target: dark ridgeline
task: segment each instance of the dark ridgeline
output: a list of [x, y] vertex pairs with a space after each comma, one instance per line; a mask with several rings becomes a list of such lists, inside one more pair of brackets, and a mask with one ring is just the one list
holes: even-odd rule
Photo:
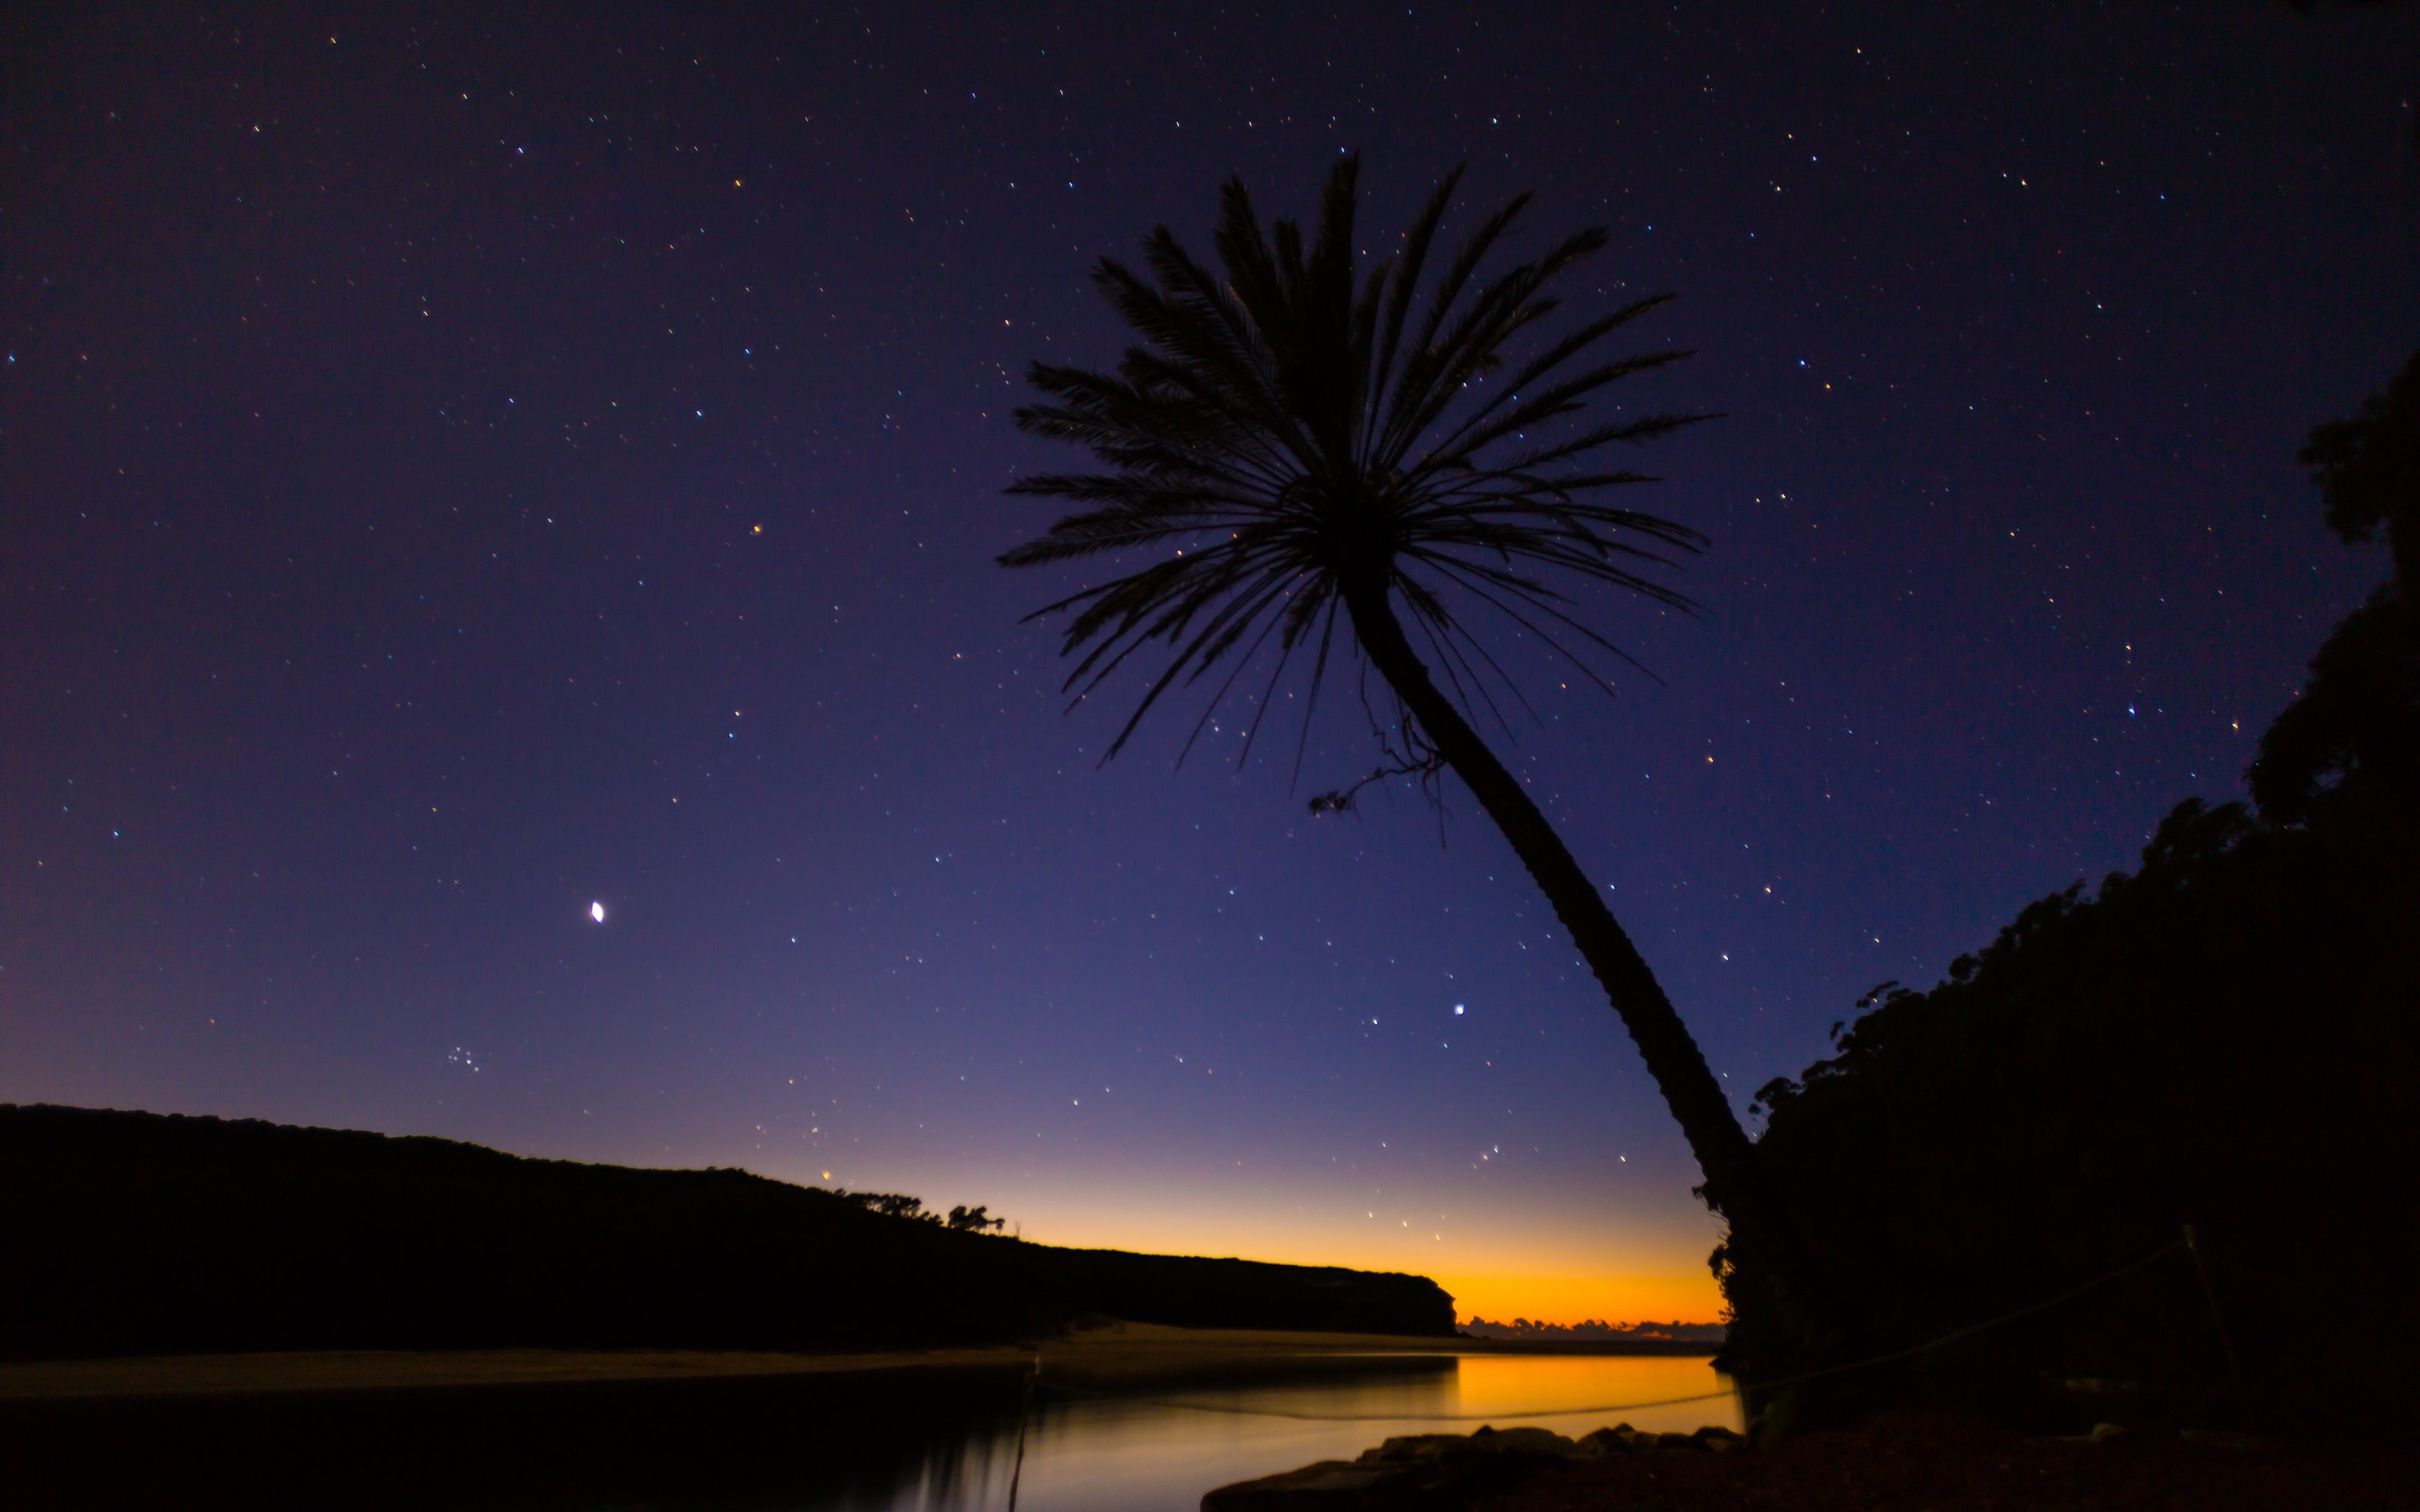
[[0, 1358], [43, 1358], [257, 1350], [531, 1347], [818, 1350], [983, 1342], [1052, 1331], [1085, 1314], [1177, 1325], [1451, 1335], [1452, 1300], [1426, 1277], [1045, 1246], [874, 1211], [852, 1198], [729, 1169], [670, 1171], [527, 1159], [457, 1141], [129, 1112], [0, 1104]]
[[[1838, 1354], [1847, 1339], [1716, 1076], [1649, 965], [1544, 813], [1476, 727], [1532, 707], [1473, 626], [1483, 620], [1540, 640], [1592, 687], [1610, 687], [1605, 667], [1629, 658], [1589, 623], [1576, 589], [1630, 593], [1674, 609], [1690, 602], [1650, 575], [1703, 546], [1699, 532], [1657, 515], [1610, 503], [1610, 491], [1656, 481], [1612, 457], [1705, 417], [1652, 412], [1590, 423], [1574, 419], [1610, 385], [1689, 355], [1670, 348], [1609, 357], [1603, 341], [1671, 296], [1627, 302], [1549, 336], [1559, 279], [1607, 243], [1602, 227], [1564, 236], [1535, 259], [1481, 276], [1529, 199], [1525, 193], [1484, 219], [1428, 285], [1422, 282], [1462, 171], [1446, 174], [1392, 256], [1359, 267], [1357, 159], [1348, 155], [1330, 174], [1311, 238], [1289, 217], [1264, 229], [1239, 177], [1222, 186], [1217, 270], [1198, 261], [1162, 226], [1144, 239], [1149, 279], [1104, 257], [1094, 280], [1138, 339], [1112, 374], [1034, 362], [1027, 380], [1046, 397], [1016, 412], [1021, 429], [1087, 448], [1108, 471], [1025, 476], [1007, 492], [1069, 501], [1078, 511], [1000, 559], [1008, 567], [1049, 565], [1127, 552], [1122, 570], [1036, 612], [1069, 616], [1063, 652], [1078, 659], [1065, 687], [1080, 702], [1133, 656], [1160, 665], [1108, 751], [1113, 757], [1165, 692], [1218, 675], [1186, 750], [1267, 649], [1269, 691], [1298, 654], [1311, 663], [1302, 736], [1330, 671], [1357, 692], [1383, 763], [1352, 788], [1311, 799], [1313, 814], [1348, 809], [1363, 785], [1416, 776], [1432, 794], [1449, 767], [1486, 811], [1546, 898], [1627, 1030], [1704, 1174], [1699, 1195], [1727, 1220], [1733, 1249], [1754, 1255], [1763, 1317], [1794, 1319], [1790, 1361]], [[1264, 690], [1243, 717], [1256, 738], [1272, 709]]]
[[[2055, 1411], [2052, 1380], [2099, 1380], [2100, 1391], [2064, 1393], [2078, 1416], [2157, 1415], [2226, 1422], [2244, 1412], [2212, 1312], [2226, 1319], [2254, 1420], [2265, 1427], [2408, 1421], [2420, 1395], [2420, 355], [2355, 420], [2319, 427], [2305, 451], [2334, 530], [2350, 545], [2382, 535], [2394, 576], [2321, 646], [2304, 693], [2265, 733], [2248, 781], [2258, 809], [2187, 801], [2166, 817], [2133, 875], [2113, 873], [2089, 899], [2079, 885], [2038, 902], [1929, 993], [1878, 988], [1871, 1011], [1835, 1036], [1837, 1055], [1759, 1093], [1772, 1114], [1758, 1149], [1878, 1348], [1904, 1347], [2034, 1302], [2118, 1267], [2197, 1226], [2210, 1292], [2181, 1251], [2083, 1298], [1888, 1372], [1875, 1386], [2036, 1417]], [[1743, 1350], [1773, 1326], [1745, 1259], [1720, 1253]]]

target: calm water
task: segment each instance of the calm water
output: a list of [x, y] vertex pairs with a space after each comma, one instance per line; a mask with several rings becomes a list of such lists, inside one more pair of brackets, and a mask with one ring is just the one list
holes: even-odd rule
[[[795, 1512], [984, 1512], [1005, 1507], [1016, 1460], [1024, 1371], [1004, 1367], [671, 1381], [73, 1400], [0, 1405], [0, 1504], [31, 1506], [455, 1508]], [[1024, 1416], [1022, 1512], [1192, 1512], [1207, 1489], [1328, 1458], [1349, 1458], [1392, 1435], [1533, 1424], [1575, 1436], [1617, 1421], [1662, 1430], [1741, 1425], [1739, 1401], [1702, 1358], [1441, 1355], [1319, 1359], [1254, 1368], [1254, 1374], [1103, 1391], [1045, 1386]], [[1712, 1393], [1715, 1398], [1661, 1407], [1628, 1405]]]
[[[1542, 1426], [1574, 1437], [1621, 1420], [1642, 1429], [1687, 1431], [1711, 1423], [1742, 1429], [1741, 1402], [1703, 1358], [1444, 1356], [1412, 1370], [1392, 1360], [1382, 1372], [1320, 1380], [1069, 1397], [1046, 1389], [1041, 1412], [1029, 1420], [1017, 1505], [1032, 1512], [1191, 1512], [1211, 1488], [1329, 1458], [1350, 1458], [1391, 1435], [1469, 1431], [1481, 1424]], [[1016, 1459], [1015, 1426], [1000, 1425], [937, 1453], [911, 1479], [832, 1499], [824, 1505], [911, 1512], [968, 1512], [1005, 1506]], [[1710, 1395], [1714, 1399], [1652, 1406], [1627, 1405]]]

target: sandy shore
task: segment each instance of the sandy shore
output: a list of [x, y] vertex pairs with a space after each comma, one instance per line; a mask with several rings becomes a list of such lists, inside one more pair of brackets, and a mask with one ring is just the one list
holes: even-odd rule
[[[1038, 1354], [1051, 1377], [1103, 1384], [1207, 1372], [1337, 1368], [1373, 1355], [1420, 1356], [1475, 1353], [1572, 1353], [1575, 1348], [1463, 1338], [1187, 1329], [1119, 1322], [1054, 1337], [978, 1348], [836, 1353], [656, 1350], [586, 1350], [516, 1349], [421, 1351], [300, 1351], [0, 1363], [0, 1402], [97, 1397], [427, 1388], [779, 1376], [945, 1367], [1028, 1367]], [[1651, 1352], [1613, 1346], [1584, 1352]]]

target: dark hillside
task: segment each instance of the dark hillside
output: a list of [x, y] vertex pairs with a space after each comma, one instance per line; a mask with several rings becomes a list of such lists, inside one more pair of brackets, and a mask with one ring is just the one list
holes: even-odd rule
[[803, 1350], [976, 1342], [1054, 1329], [1083, 1312], [1181, 1325], [1450, 1335], [1451, 1299], [1426, 1278], [1248, 1262], [1056, 1249], [876, 1213], [832, 1194], [731, 1170], [670, 1171], [527, 1159], [454, 1141], [141, 1113], [0, 1104], [0, 1358], [338, 1348], [659, 1347]]
[[[2420, 1154], [2419, 877], [2409, 847], [2378, 829], [2353, 833], [2262, 827], [2238, 808], [2186, 806], [2164, 824], [2138, 872], [2041, 900], [1929, 993], [1892, 993], [1838, 1037], [1837, 1056], [1760, 1094], [1773, 1112], [1759, 1149], [1868, 1329], [1870, 1353], [1907, 1348], [2061, 1293], [2198, 1231], [2211, 1285], [2264, 1426], [2314, 1425], [2407, 1412], [2414, 1397], [2407, 1363], [2420, 1347], [2420, 1210], [2412, 1172]], [[2083, 1423], [2130, 1413], [2235, 1426], [2242, 1409], [2193, 1258], [2180, 1248], [2111, 1285], [1901, 1366], [1916, 1396], [2026, 1419], [2065, 1409]], [[1734, 1349], [1770, 1347], [1766, 1320], [1747, 1306], [1732, 1329]]]
[[[2352, 419], [2318, 427], [2301, 456], [2320, 489], [2328, 527], [2350, 546], [2383, 540], [2392, 576], [2320, 645], [2300, 696], [2269, 725], [2247, 778], [2256, 805], [2182, 803], [2160, 825], [2136, 872], [2041, 898], [1926, 993], [1877, 988], [1827, 1059], [1759, 1093], [1772, 1115], [1758, 1149], [1871, 1352], [1909, 1349], [2086, 1284], [2167, 1244], [2164, 1257], [2109, 1287], [1861, 1380], [1861, 1385], [2027, 1415], [2065, 1393], [2075, 1418], [2135, 1415], [2310, 1427], [2361, 1421], [2404, 1426], [2420, 1398], [2410, 1365], [2420, 1343], [2420, 352]], [[1763, 1311], [1757, 1276], [1729, 1273], [1734, 1358], [1771, 1376], [1789, 1373], [1790, 1325]], [[2199, 1230], [2199, 1261], [2178, 1243], [2187, 1224]]]

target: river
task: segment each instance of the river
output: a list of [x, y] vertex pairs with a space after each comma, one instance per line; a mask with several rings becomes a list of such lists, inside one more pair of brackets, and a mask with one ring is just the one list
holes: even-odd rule
[[995, 1433], [933, 1463], [916, 1482], [890, 1488], [886, 1502], [846, 1504], [895, 1512], [969, 1512], [1006, 1506], [1010, 1478], [1018, 1477], [1018, 1507], [1035, 1512], [1194, 1512], [1204, 1490], [1330, 1458], [1347, 1459], [1396, 1434], [1468, 1432], [1481, 1424], [1542, 1426], [1574, 1437], [1621, 1420], [1642, 1429], [1687, 1431], [1707, 1424], [1743, 1428], [1740, 1401], [1702, 1357], [1461, 1355], [1442, 1357], [1431, 1370], [1391, 1370], [1318, 1381], [1073, 1398], [1043, 1391], [1044, 1411], [1029, 1421], [1021, 1473], [1016, 1469], [1013, 1434]]
[[1575, 1436], [1620, 1421], [1660, 1431], [1742, 1426], [1739, 1400], [1703, 1357], [1460, 1354], [1264, 1357], [1189, 1378], [1085, 1381], [1045, 1365], [1039, 1388], [1015, 1365], [672, 1381], [248, 1393], [17, 1402], [0, 1410], [0, 1451], [10, 1504], [53, 1507], [316, 1506], [691, 1512], [994, 1512], [1006, 1507], [1013, 1480], [1021, 1512], [1193, 1512], [1206, 1489], [1328, 1458], [1348, 1458], [1393, 1435], [1535, 1424]]

